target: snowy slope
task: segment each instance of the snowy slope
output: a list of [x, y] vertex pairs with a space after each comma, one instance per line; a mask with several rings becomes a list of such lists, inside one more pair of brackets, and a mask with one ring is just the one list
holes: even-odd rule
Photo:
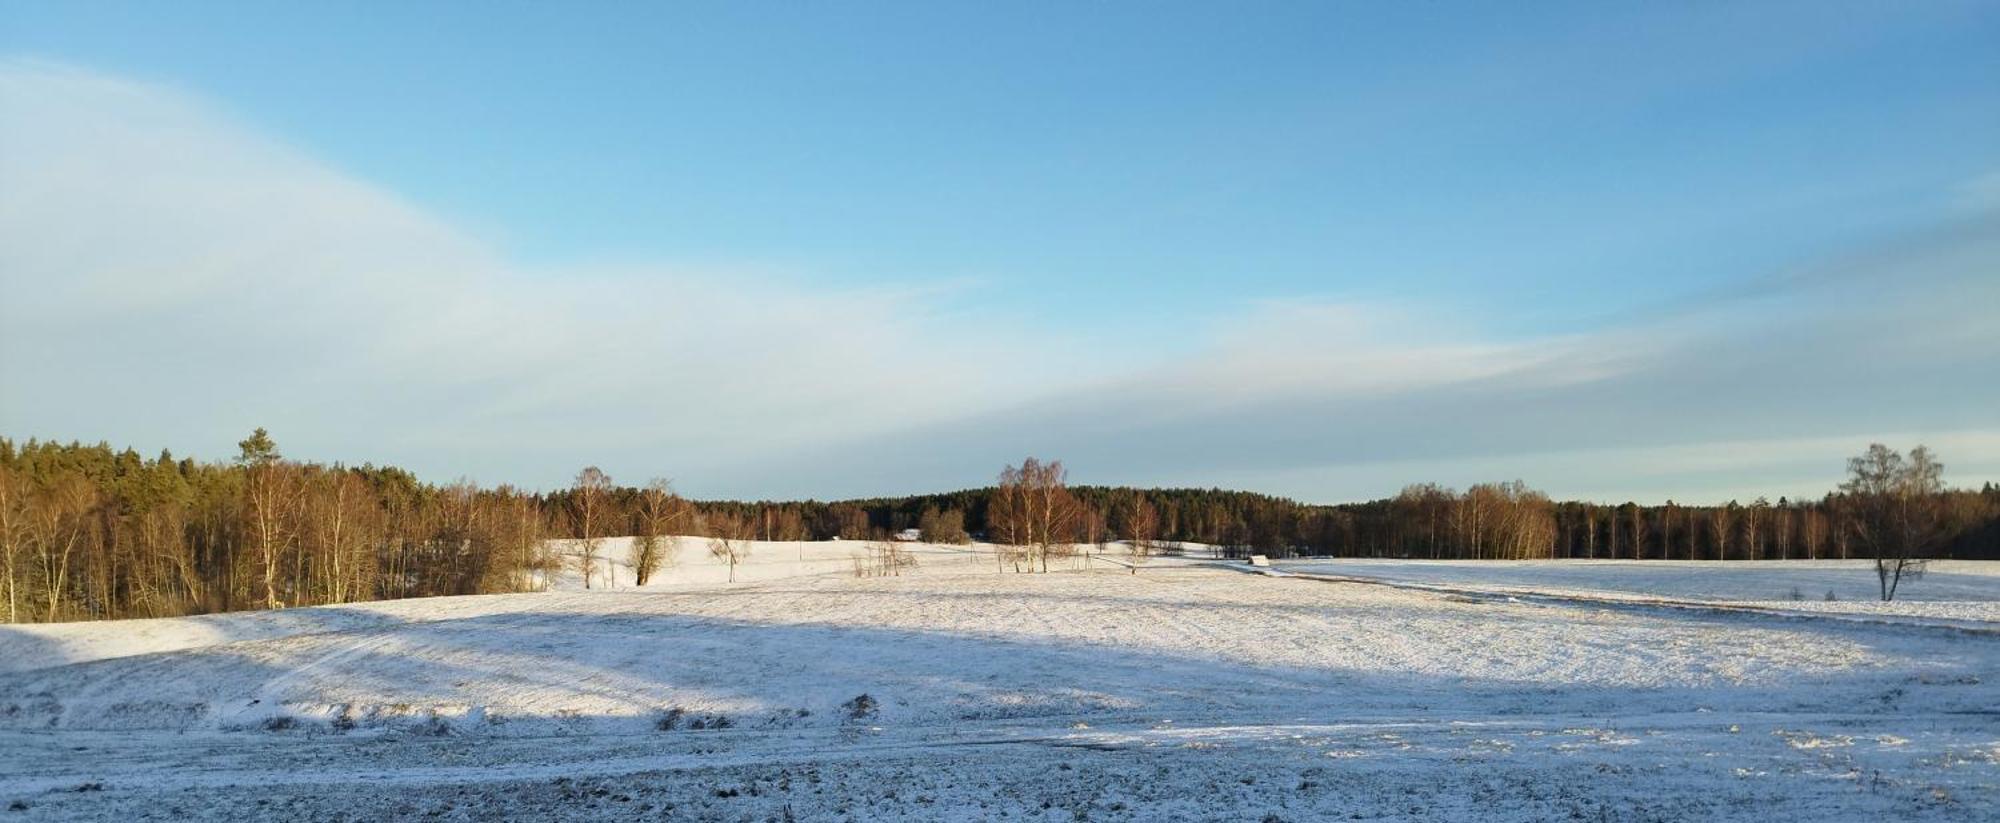
[[[324, 632], [387, 627], [403, 623], [484, 616], [514, 608], [508, 601], [485, 595], [358, 603], [267, 612], [244, 612], [165, 619], [142, 619], [52, 624], [0, 625], [0, 673], [44, 666]], [[748, 541], [731, 585], [729, 565], [709, 554], [705, 537], [675, 537], [672, 563], [663, 566], [645, 587], [638, 587], [630, 561], [631, 537], [601, 539], [592, 569], [592, 587], [584, 586], [581, 555], [573, 540], [548, 540], [551, 551], [562, 558], [560, 571], [540, 584], [548, 591], [654, 591], [737, 585], [801, 578], [852, 578], [856, 560], [866, 558], [869, 544], [858, 541], [791, 542]], [[992, 573], [996, 568], [992, 545], [956, 546], [912, 543], [897, 545], [917, 562], [899, 573], [908, 577]], [[1061, 561], [1060, 568], [1071, 570], [1126, 568], [1130, 563], [1121, 547], [1114, 544]], [[1184, 566], [1196, 561], [1154, 557], [1143, 564], [1144, 569]]]
[[1445, 593], [1257, 575], [1176, 561], [1133, 574], [1112, 567], [1041, 575], [995, 574], [990, 557], [931, 549], [907, 576], [858, 579], [837, 570], [844, 546], [791, 546], [755, 546], [767, 576], [731, 585], [668, 577], [656, 585], [509, 595], [441, 599], [155, 623], [115, 644], [90, 625], [0, 629], [0, 759], [0, 799], [51, 817], [266, 817], [273, 802], [295, 816], [583, 817], [676, 815], [697, 818], [1078, 818], [1399, 816], [1472, 819], [1771, 817], [1980, 819], [2000, 793], [2000, 638], [1920, 627], [1471, 599]]

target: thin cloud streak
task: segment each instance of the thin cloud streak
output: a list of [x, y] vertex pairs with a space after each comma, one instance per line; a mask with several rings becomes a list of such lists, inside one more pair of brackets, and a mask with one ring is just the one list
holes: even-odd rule
[[[1420, 342], [1446, 323], [1402, 316], [1398, 341], [1376, 352], [1337, 329], [1274, 329], [1286, 347], [1230, 350], [1247, 359], [1233, 364], [1224, 353], [1207, 366], [1180, 365], [896, 439], [906, 449], [952, 452], [954, 461], [995, 464], [1022, 449], [1062, 455], [1093, 481], [1172, 485], [1231, 483], [1318, 501], [1387, 495], [1406, 481], [1439, 480], [1461, 483], [1518, 476], [1578, 496], [1612, 498], [1635, 489], [1620, 476], [1645, 475], [1672, 449], [1814, 437], [1848, 444], [1826, 454], [1808, 482], [1799, 480], [1798, 468], [1731, 445], [1736, 462], [1660, 480], [1648, 489], [1662, 498], [1702, 499], [1720, 489], [1769, 484], [1797, 494], [1803, 481], [1823, 492], [1838, 480], [1842, 456], [1890, 434], [1957, 441], [1961, 483], [1987, 479], [2000, 461], [1990, 410], [2000, 404], [2000, 333], [1985, 308], [2000, 303], [2000, 231], [1933, 234], [1938, 243], [1895, 243], [1894, 252], [1869, 252], [1865, 270], [1846, 258], [1829, 262], [1842, 276], [1796, 279], [1796, 286], [1606, 331], [1471, 346]], [[1416, 368], [1388, 390], [1375, 390], [1341, 369], [1349, 349], [1368, 362], [1445, 363], [1443, 372]], [[1553, 456], [1582, 451], [1602, 452], [1616, 467], [1589, 473]], [[1298, 308], [1277, 314], [1297, 318], [1344, 317], [1348, 312]], [[867, 443], [824, 459], [834, 465], [889, 444]], [[1463, 466], [1518, 466], [1494, 478], [1467, 472]], [[1249, 324], [1260, 331], [1274, 325], [1269, 312]], [[1207, 391], [1227, 399], [1189, 403]], [[1232, 379], [1208, 381], [1196, 376], [1210, 371]], [[1089, 474], [1091, 466], [1113, 467], [1109, 476]], [[895, 484], [894, 476], [877, 473], [872, 482]]]

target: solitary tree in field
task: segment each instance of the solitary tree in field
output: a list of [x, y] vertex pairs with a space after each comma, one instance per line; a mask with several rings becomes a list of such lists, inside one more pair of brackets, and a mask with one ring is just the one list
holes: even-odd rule
[[678, 548], [676, 533], [685, 525], [689, 507], [681, 497], [674, 492], [668, 480], [655, 478], [639, 495], [634, 540], [629, 560], [634, 570], [637, 585], [645, 585], [661, 567], [671, 565]]
[[729, 511], [719, 511], [707, 517], [710, 534], [708, 546], [711, 556], [728, 566], [728, 580], [733, 583], [736, 567], [751, 554], [750, 537], [754, 530], [754, 524], [745, 521], [741, 516]]
[[1860, 545], [1873, 556], [1882, 600], [1891, 602], [1903, 577], [1921, 572], [1924, 554], [1945, 535], [1946, 517], [1941, 465], [1925, 446], [1914, 447], [1907, 457], [1879, 443], [1870, 445], [1865, 453], [1849, 460], [1849, 478], [1840, 488], [1854, 512], [1850, 522]]
[[580, 561], [585, 589], [590, 588], [596, 564], [596, 557], [601, 541], [601, 535], [612, 480], [596, 466], [588, 466], [577, 474], [573, 485], [571, 499], [572, 514], [580, 542]]

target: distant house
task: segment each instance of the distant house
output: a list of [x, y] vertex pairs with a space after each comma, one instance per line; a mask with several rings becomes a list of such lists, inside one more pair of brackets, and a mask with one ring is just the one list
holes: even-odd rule
[[898, 541], [909, 542], [914, 542], [921, 539], [921, 533], [919, 529], [913, 528], [908, 528], [895, 533], [894, 539]]

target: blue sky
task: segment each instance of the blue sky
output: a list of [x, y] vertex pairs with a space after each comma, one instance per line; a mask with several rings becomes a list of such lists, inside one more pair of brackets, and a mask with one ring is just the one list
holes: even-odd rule
[[[1975, 316], [1928, 348], [1805, 369], [1862, 307], [1891, 305], [1944, 322], [2000, 279], [1988, 237], [2000, 196], [2000, 3], [1714, 4], [601, 4], [379, 4], [0, 4], [12, 218], [0, 240], [74, 246], [4, 251], [14, 311], [0, 421], [13, 436], [85, 437], [214, 453], [252, 416], [302, 456], [402, 462], [429, 476], [550, 486], [587, 461], [634, 482], [665, 473], [699, 494], [844, 496], [986, 483], [1002, 454], [1059, 452], [1085, 481], [1243, 485], [1323, 501], [1386, 495], [1405, 482], [1524, 478], [1560, 494], [1695, 498], [1828, 488], [1844, 456], [1878, 435], [1957, 444], [1960, 482], [2000, 475], [1993, 388], [1954, 391], [1944, 364], [1990, 379], [1996, 335]], [[185, 345], [165, 364], [119, 349], [31, 357], [28, 323], [184, 329], [186, 308], [217, 284], [350, 296], [348, 265], [381, 280], [377, 296], [264, 306], [268, 324]], [[243, 342], [263, 337], [319, 364], [319, 383], [272, 376], [269, 394], [338, 397], [344, 409], [272, 399], [179, 409], [76, 412], [79, 397], [118, 397], [132, 383], [222, 385]], [[410, 348], [384, 357], [407, 375], [342, 349], [338, 327], [361, 314]], [[1659, 464], [1615, 477], [1581, 452]], [[616, 346], [602, 369], [547, 351]], [[101, 294], [166, 294], [156, 303], [107, 310]], [[1820, 385], [1869, 379], [1901, 390], [1895, 398]], [[1686, 469], [1660, 454], [1746, 454]], [[119, 193], [134, 168], [160, 175], [146, 192]], [[436, 303], [419, 312], [398, 291], [413, 281]], [[526, 336], [506, 358], [478, 340]], [[290, 180], [282, 198], [244, 180]], [[447, 282], [485, 294], [477, 312]], [[1696, 390], [1718, 404], [1674, 408]], [[400, 420], [410, 402], [436, 417]]]

